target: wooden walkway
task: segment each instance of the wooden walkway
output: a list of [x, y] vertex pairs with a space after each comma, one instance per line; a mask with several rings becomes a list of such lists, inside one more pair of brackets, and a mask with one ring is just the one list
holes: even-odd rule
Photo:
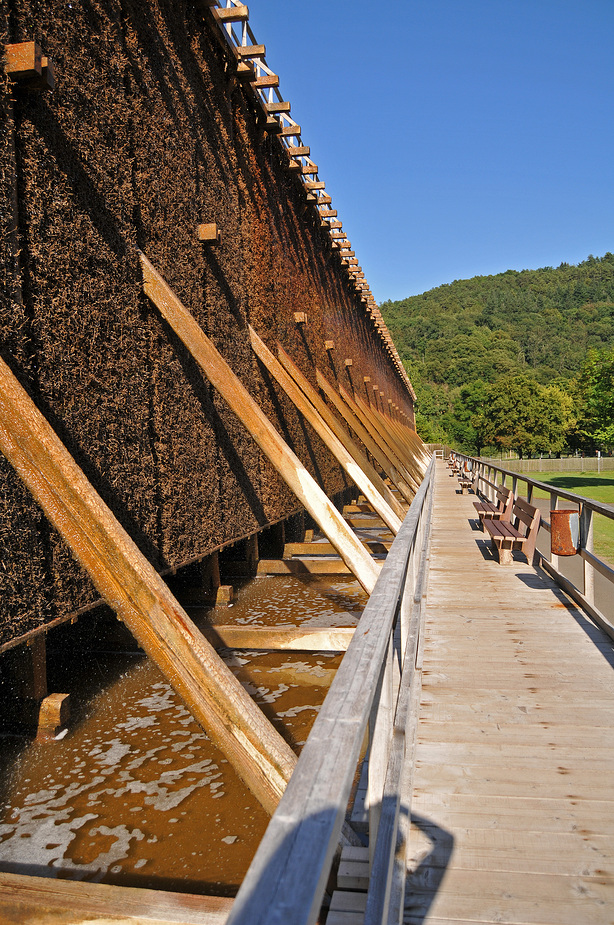
[[440, 462], [437, 473], [423, 671], [423, 685], [414, 777], [412, 860], [404, 920], [406, 925], [456, 923], [530, 923], [534, 925], [600, 925], [614, 922], [614, 660], [612, 642], [575, 608], [550, 579], [519, 556], [512, 567], [502, 568], [492, 558], [488, 542], [474, 520], [473, 496], [456, 494], [457, 482]]

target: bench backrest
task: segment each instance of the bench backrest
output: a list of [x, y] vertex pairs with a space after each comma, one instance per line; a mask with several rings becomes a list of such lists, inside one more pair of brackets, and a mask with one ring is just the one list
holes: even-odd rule
[[522, 533], [521, 523], [525, 528], [524, 534], [527, 538], [524, 548], [524, 551], [530, 564], [531, 563], [541, 522], [541, 516], [539, 510], [522, 498], [517, 497], [514, 503], [512, 516], [515, 522], [515, 527]]
[[510, 521], [514, 503], [514, 496], [512, 490], [503, 486], [495, 487], [497, 500], [497, 510], [502, 513], [500, 519], [506, 521]]

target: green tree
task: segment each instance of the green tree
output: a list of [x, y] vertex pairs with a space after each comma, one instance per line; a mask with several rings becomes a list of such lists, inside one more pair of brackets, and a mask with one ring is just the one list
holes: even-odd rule
[[560, 453], [566, 443], [568, 433], [575, 426], [574, 405], [572, 397], [558, 385], [540, 387], [537, 403], [536, 442], [535, 448], [536, 452]]
[[449, 430], [454, 442], [467, 451], [479, 456], [486, 442], [487, 432], [486, 410], [488, 397], [486, 383], [478, 379], [460, 388], [453, 405], [453, 418], [449, 425]]
[[525, 376], [516, 376], [501, 379], [489, 387], [487, 396], [486, 421], [486, 439], [502, 450], [515, 450], [521, 458], [534, 452], [536, 448], [535, 434], [537, 422], [537, 413], [539, 390], [539, 384]]
[[585, 439], [595, 447], [608, 450], [614, 448], [614, 349], [607, 351], [590, 350], [579, 378], [580, 404], [578, 431]]
[[516, 451], [520, 457], [538, 452], [547, 453], [559, 453], [565, 444], [566, 435], [573, 421], [573, 400], [558, 386], [543, 386], [526, 376], [514, 376], [502, 379], [488, 387], [485, 411], [485, 438], [502, 449]]

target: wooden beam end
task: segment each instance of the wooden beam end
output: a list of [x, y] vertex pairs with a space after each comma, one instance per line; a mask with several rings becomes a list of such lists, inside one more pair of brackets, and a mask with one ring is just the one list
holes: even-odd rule
[[221, 243], [221, 233], [216, 223], [201, 223], [196, 226], [196, 231], [197, 239], [201, 242], [216, 246]]

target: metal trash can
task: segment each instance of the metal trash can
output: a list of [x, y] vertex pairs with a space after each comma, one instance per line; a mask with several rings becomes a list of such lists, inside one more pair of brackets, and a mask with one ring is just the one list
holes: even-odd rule
[[551, 554], [559, 556], [569, 556], [577, 554], [579, 547], [579, 513], [573, 510], [561, 509], [559, 510], [550, 510], [551, 522]]

